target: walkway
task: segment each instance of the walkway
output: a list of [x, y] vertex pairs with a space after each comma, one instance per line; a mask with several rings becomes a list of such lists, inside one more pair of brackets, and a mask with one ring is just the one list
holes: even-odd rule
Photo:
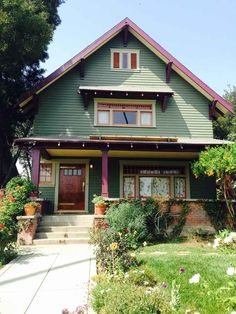
[[26, 247], [20, 250], [19, 257], [0, 270], [0, 314], [61, 314], [63, 309], [67, 308], [69, 311], [73, 311], [80, 305], [84, 305], [88, 303], [88, 292], [90, 285], [90, 279], [95, 273], [95, 260], [92, 253], [92, 248], [88, 245], [82, 244], [76, 245], [56, 245], [38, 247]]

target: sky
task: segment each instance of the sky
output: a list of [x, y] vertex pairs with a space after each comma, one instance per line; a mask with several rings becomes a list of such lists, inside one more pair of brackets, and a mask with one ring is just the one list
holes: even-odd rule
[[236, 0], [89, 0], [85, 1], [79, 0], [66, 0], [59, 9], [59, 13], [62, 22], [55, 31], [53, 39], [48, 48], [49, 58], [42, 66], [46, 69], [45, 75], [48, 75], [59, 67], [84, 48], [126, 17], [128, 17], [146, 32], [164, 48], [207, 84], [222, 96], [228, 84], [236, 86]]

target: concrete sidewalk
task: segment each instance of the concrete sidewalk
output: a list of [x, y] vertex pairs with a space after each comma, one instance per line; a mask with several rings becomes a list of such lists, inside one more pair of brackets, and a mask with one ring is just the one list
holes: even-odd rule
[[35, 314], [39, 313], [52, 314], [61, 314], [63, 309], [66, 308], [70, 311], [74, 310], [80, 305], [84, 305], [88, 303], [90, 283], [91, 276], [95, 275], [96, 270], [94, 257], [90, 246], [85, 244], [73, 245], [54, 245], [38, 247], [26, 247], [21, 249], [17, 258], [0, 270], [0, 314]]

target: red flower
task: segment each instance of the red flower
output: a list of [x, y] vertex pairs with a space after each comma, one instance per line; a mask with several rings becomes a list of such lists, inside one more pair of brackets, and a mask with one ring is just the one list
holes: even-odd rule
[[15, 202], [15, 198], [12, 196], [10, 196], [10, 200], [11, 202]]
[[124, 232], [126, 233], [130, 233], [129, 232], [128, 228], [124, 228]]
[[0, 224], [0, 229], [2, 229], [6, 227], [2, 224]]
[[109, 224], [107, 223], [103, 223], [101, 227], [103, 229], [108, 229], [109, 228]]

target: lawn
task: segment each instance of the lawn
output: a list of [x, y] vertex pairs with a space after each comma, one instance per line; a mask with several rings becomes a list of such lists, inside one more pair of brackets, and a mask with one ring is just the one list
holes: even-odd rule
[[[231, 313], [233, 309], [232, 303], [236, 302], [236, 275], [232, 276], [227, 275], [226, 270], [231, 266], [236, 267], [236, 254], [226, 254], [205, 245], [201, 245], [192, 243], [170, 243], [166, 244], [161, 244], [145, 247], [137, 257], [146, 264], [146, 266], [152, 270], [160, 283], [164, 282], [163, 287], [167, 294], [171, 295], [172, 280], [176, 280], [176, 284], [180, 284], [180, 305], [178, 313], [191, 313], [198, 312], [201, 314], [218, 314]], [[198, 273], [200, 274], [200, 279], [199, 283], [194, 283], [190, 284], [189, 280], [193, 275]], [[226, 300], [234, 296], [234, 301]], [[182, 268], [182, 274], [180, 271]]]

